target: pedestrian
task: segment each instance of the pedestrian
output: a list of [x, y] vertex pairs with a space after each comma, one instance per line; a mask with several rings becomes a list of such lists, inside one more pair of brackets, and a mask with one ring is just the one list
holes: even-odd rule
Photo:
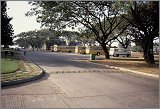
[[26, 49], [24, 52], [24, 57], [26, 54]]

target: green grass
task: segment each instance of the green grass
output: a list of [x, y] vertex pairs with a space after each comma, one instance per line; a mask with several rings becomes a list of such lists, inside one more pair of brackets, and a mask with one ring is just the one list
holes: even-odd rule
[[1, 73], [4, 74], [8, 73], [12, 73], [18, 69], [19, 68], [18, 61], [14, 59], [10, 59], [6, 58], [5, 60], [5, 58], [1, 58]]
[[17, 56], [17, 53], [13, 50], [9, 50], [12, 51], [14, 52], [14, 54], [13, 56], [11, 60], [11, 56], [9, 55], [8, 54], [5, 58], [4, 51], [6, 50], [2, 50], [1, 53], [1, 73], [4, 74], [10, 73], [14, 73], [14, 71], [16, 71], [19, 67]]
[[[37, 74], [33, 73], [24, 73], [23, 70], [24, 68], [21, 58], [19, 58], [18, 54], [19, 53], [13, 50], [9, 50], [9, 51], [13, 51], [14, 53], [12, 60], [10, 55], [9, 55], [5, 57], [5, 55], [4, 55], [6, 50], [7, 49], [1, 51], [1, 82], [7, 81], [11, 81], [21, 79], [28, 78], [33, 76]], [[17, 73], [16, 70], [19, 70]]]

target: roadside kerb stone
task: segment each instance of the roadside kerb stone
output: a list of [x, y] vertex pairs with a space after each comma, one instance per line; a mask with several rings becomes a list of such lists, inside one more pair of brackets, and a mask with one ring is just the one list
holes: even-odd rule
[[38, 74], [28, 78], [21, 79], [10, 81], [1, 82], [1, 87], [9, 86], [14, 85], [16, 85], [28, 82], [35, 80], [36, 80], [42, 77], [45, 73], [43, 70], [42, 72]]
[[16, 85], [28, 82], [39, 79], [40, 78], [45, 75], [46, 72], [40, 67], [26, 58], [25, 57], [21, 57], [24, 58], [31, 63], [36, 65], [36, 67], [37, 67], [42, 70], [35, 75], [27, 78], [25, 78], [11, 81], [7, 81], [1, 82], [1, 87], [11, 86], [12, 85]]
[[112, 66], [106, 65], [101, 64], [88, 61], [85, 61], [91, 63], [98, 65], [105, 66], [105, 67], [118, 69], [124, 71], [132, 72], [133, 73], [143, 75], [152, 77], [159, 78], [159, 75], [151, 74], [146, 73], [132, 70], [126, 69], [125, 68]]

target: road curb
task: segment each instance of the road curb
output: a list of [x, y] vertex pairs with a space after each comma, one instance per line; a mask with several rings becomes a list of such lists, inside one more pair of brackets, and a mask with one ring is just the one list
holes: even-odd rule
[[112, 66], [106, 65], [101, 64], [88, 61], [86, 62], [92, 63], [98, 65], [104, 66], [110, 68], [118, 69], [124, 71], [128, 71], [133, 73], [147, 76], [152, 77], [159, 78], [159, 75], [151, 74], [146, 73], [132, 70], [126, 69], [125, 68]]
[[36, 64], [32, 62], [28, 59], [25, 57], [21, 56], [26, 59], [28, 60], [26, 61], [28, 61], [34, 64], [39, 68], [41, 69], [41, 72], [36, 75], [26, 78], [16, 80], [10, 81], [1, 82], [1, 87], [3, 87], [15, 85], [26, 83], [32, 81], [36, 80], [40, 78], [45, 75], [46, 72], [40, 67]]
[[42, 77], [45, 73], [43, 70], [42, 72], [37, 75], [27, 78], [16, 80], [11, 81], [1, 82], [1, 87], [3, 87], [15, 85], [26, 83], [31, 81], [36, 80]]

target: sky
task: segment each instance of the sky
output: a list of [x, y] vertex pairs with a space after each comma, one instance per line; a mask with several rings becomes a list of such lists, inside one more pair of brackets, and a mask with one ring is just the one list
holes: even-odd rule
[[[36, 16], [26, 17], [25, 14], [26, 13], [33, 7], [31, 5], [26, 2], [28, 1], [7, 1], [7, 13], [9, 17], [13, 17], [13, 18], [10, 23], [13, 25], [14, 35], [16, 35], [22, 32], [25, 32], [33, 30], [40, 30], [41, 24], [39, 23], [37, 23], [36, 18]], [[76, 28], [73, 30], [69, 28], [65, 29], [66, 30], [72, 31], [76, 31], [79, 29], [77, 28]]]
[[41, 24], [36, 22], [36, 16], [28, 17], [25, 16], [25, 12], [26, 13], [31, 9], [31, 5], [28, 4], [27, 1], [7, 1], [7, 12], [8, 16], [13, 18], [10, 23], [13, 25], [14, 35], [16, 35], [22, 32], [26, 32], [28, 31], [37, 29], [38, 31], [40, 28]]

